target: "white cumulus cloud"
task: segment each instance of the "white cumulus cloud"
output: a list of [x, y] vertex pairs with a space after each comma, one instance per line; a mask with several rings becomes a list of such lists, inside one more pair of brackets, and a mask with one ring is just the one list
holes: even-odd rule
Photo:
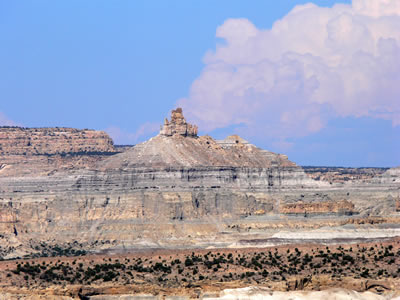
[[241, 125], [242, 130], [257, 136], [267, 136], [279, 138], [282, 144], [286, 138], [303, 136], [321, 130], [330, 119], [338, 117], [370, 117], [390, 120], [394, 126], [400, 126], [400, 0], [354, 0], [351, 5], [339, 4], [328, 8], [310, 4], [297, 6], [283, 18], [275, 22], [270, 30], [258, 28], [247, 19], [228, 19], [217, 29], [216, 36], [224, 41], [217, 45], [215, 51], [209, 51], [204, 58], [205, 66], [199, 77], [193, 82], [188, 97], [178, 101], [178, 105], [182, 106], [188, 119], [200, 125], [200, 129], [208, 131], [237, 124]]

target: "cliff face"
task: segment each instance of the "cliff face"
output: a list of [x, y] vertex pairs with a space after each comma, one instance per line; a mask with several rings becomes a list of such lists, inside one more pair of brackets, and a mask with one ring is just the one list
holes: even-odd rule
[[[164, 127], [159, 135], [122, 153], [97, 158], [89, 163], [84, 160], [91, 156], [72, 156], [83, 160], [80, 164], [72, 159], [69, 163], [70, 167], [55, 172], [22, 172], [22, 169], [32, 169], [32, 161], [14, 164], [14, 173], [9, 173], [12, 168], [5, 166], [0, 174], [0, 257], [12, 257], [42, 251], [44, 241], [49, 245], [60, 245], [77, 242], [88, 250], [99, 251], [105, 249], [133, 249], [147, 247], [197, 247], [234, 245], [243, 239], [262, 239], [273, 238], [281, 231], [292, 227], [291, 214], [311, 213], [323, 219], [311, 224], [307, 217], [293, 216], [297, 228], [317, 228], [329, 224], [345, 224], [350, 216], [342, 216], [349, 213], [363, 217], [371, 215], [396, 217], [396, 194], [400, 186], [395, 172], [390, 172], [380, 179], [367, 183], [331, 184], [310, 179], [302, 169], [283, 155], [259, 149], [236, 135], [218, 142], [207, 136], [198, 137], [193, 125], [189, 125], [184, 119], [181, 110], [175, 110], [171, 119]], [[58, 146], [53, 146], [53, 152], [61, 151]], [[39, 160], [42, 167], [46, 167], [46, 161]], [[73, 149], [89, 149], [82, 145]]]
[[177, 110], [172, 110], [171, 115], [171, 120], [165, 119], [164, 124], [160, 132], [160, 135], [169, 136], [179, 135], [184, 136], [197, 137], [197, 135], [198, 129], [196, 125], [194, 125], [187, 123], [183, 115], [182, 109], [180, 108], [175, 109]]
[[330, 201], [311, 203], [305, 203], [300, 201], [297, 203], [288, 203], [281, 206], [280, 211], [281, 213], [286, 214], [327, 214], [332, 213], [347, 214], [351, 214], [355, 212], [355, 208], [354, 204], [348, 201], [344, 200], [345, 201]]
[[72, 153], [108, 152], [117, 152], [114, 148], [112, 140], [105, 132], [90, 130], [81, 130], [69, 128], [32, 128], [10, 127], [0, 127], [0, 155], [4, 156], [9, 155], [50, 155]]
[[113, 141], [105, 132], [90, 130], [81, 130], [69, 128], [32, 128], [10, 127], [0, 127], [0, 177], [31, 176], [37, 176], [50, 175], [54, 173], [67, 170], [82, 169], [92, 167], [99, 161], [110, 155], [120, 152], [114, 148]]

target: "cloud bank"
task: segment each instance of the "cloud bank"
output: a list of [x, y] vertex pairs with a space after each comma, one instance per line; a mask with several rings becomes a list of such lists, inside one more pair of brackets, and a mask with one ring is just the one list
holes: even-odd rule
[[204, 58], [205, 66], [200, 76], [193, 83], [188, 97], [178, 101], [178, 105], [182, 106], [188, 119], [200, 125], [200, 129], [208, 131], [234, 125], [240, 125], [247, 135], [272, 137], [278, 143], [287, 144], [287, 139], [305, 136], [323, 129], [329, 120], [340, 117], [369, 117], [390, 120], [393, 126], [400, 126], [400, 1], [388, 0], [354, 0], [351, 5], [338, 4], [329, 8], [308, 4], [297, 6], [286, 16], [274, 23], [271, 29], [259, 29], [247, 19], [228, 19], [216, 30], [216, 36], [224, 42], [217, 45], [215, 51], [208, 52]]

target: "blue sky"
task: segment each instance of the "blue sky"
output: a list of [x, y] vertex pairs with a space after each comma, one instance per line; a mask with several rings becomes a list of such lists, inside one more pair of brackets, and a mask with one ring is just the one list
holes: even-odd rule
[[[0, 1], [0, 125], [15, 124], [31, 127], [60, 126], [101, 129], [110, 132], [117, 143], [131, 144], [143, 141], [157, 133], [157, 129], [171, 109], [181, 104], [188, 113], [188, 119], [199, 124], [201, 133], [220, 138], [232, 133], [238, 133], [248, 140], [265, 149], [288, 154], [290, 159], [301, 165], [379, 166], [400, 166], [400, 127], [388, 112], [398, 111], [398, 90], [380, 91], [383, 86], [391, 86], [392, 81], [376, 87], [365, 95], [357, 91], [352, 93], [370, 100], [360, 104], [350, 96], [342, 108], [340, 101], [348, 96], [338, 93], [338, 105], [331, 92], [322, 107], [320, 98], [308, 93], [307, 86], [313, 84], [313, 78], [294, 78], [303, 86], [292, 93], [261, 93], [251, 85], [240, 99], [235, 96], [241, 92], [242, 83], [225, 93], [224, 99], [218, 98], [224, 86], [210, 86], [210, 95], [199, 92], [196, 86], [207, 85], [209, 71], [226, 58], [223, 65], [234, 69], [238, 74], [242, 65], [251, 65], [250, 72], [254, 75], [261, 62], [248, 60], [260, 52], [235, 44], [238, 36], [230, 37], [245, 30], [240, 36], [250, 34], [255, 44], [263, 44], [274, 50], [274, 45], [265, 36], [277, 20], [282, 20], [294, 7], [308, 1], [235, 1], [231, 0], [173, 1], [38, 1]], [[298, 95], [307, 102], [308, 97], [315, 97], [314, 103], [304, 111], [302, 102], [294, 104], [290, 101]], [[284, 54], [297, 52], [297, 48], [282, 39], [278, 41]], [[338, 3], [350, 4], [350, 1], [312, 1], [316, 6], [329, 8]], [[257, 112], [242, 108], [250, 98]], [[382, 49], [389, 49], [397, 55], [397, 48], [388, 41]], [[263, 62], [267, 60], [274, 66], [283, 64], [268, 57], [263, 57]], [[236, 59], [237, 52], [247, 54], [248, 58], [242, 61]], [[378, 96], [388, 100], [380, 107], [375, 100]], [[213, 108], [204, 98], [219, 104], [219, 108]], [[359, 107], [374, 107], [358, 114]], [[281, 105], [271, 102], [270, 98], [277, 99]], [[337, 47], [348, 47], [334, 41]], [[290, 125], [288, 118], [299, 125]], [[289, 40], [296, 39], [283, 32]], [[296, 121], [301, 113], [305, 117]], [[320, 10], [311, 12], [318, 16]], [[230, 111], [229, 106], [239, 108]], [[321, 85], [323, 79], [316, 77]], [[303, 126], [310, 129], [297, 130]]]

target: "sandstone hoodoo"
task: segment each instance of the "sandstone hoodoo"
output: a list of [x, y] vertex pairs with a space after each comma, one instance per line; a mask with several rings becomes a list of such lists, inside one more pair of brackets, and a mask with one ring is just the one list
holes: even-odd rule
[[[0, 257], [9, 258], [27, 255], [47, 255], [56, 249], [67, 249], [77, 251], [128, 251], [141, 248], [239, 247], [267, 243], [296, 243], [300, 237], [327, 243], [336, 239], [354, 241], [358, 239], [383, 238], [399, 235], [400, 214], [396, 210], [396, 197], [400, 188], [399, 172], [395, 169], [368, 180], [350, 180], [343, 183], [332, 183], [314, 180], [307, 176], [301, 167], [290, 161], [287, 156], [260, 149], [235, 134], [223, 140], [215, 140], [209, 136], [198, 136], [197, 127], [186, 122], [181, 108], [172, 111], [170, 120], [166, 120], [158, 135], [121, 153], [117, 153], [110, 139], [103, 133], [56, 129], [52, 134], [26, 129], [22, 134], [20, 129], [3, 129], [2, 152], [0, 163]], [[107, 155], [90, 155], [94, 151], [108, 151]], [[379, 218], [379, 222], [368, 222], [369, 218]], [[72, 151], [74, 155], [60, 155]]]
[[168, 121], [167, 117], [164, 122], [164, 125], [161, 130], [160, 134], [163, 135], [167, 136], [180, 135], [187, 137], [187, 136], [192, 137], [197, 137], [198, 130], [198, 126], [194, 125], [187, 123], [183, 115], [182, 108], [178, 108], [174, 110], [173, 109], [171, 115], [171, 119], [172, 120]]
[[[234, 167], [249, 168], [291, 167], [302, 172], [302, 176], [301, 180], [305, 180], [309, 179], [296, 164], [288, 160], [287, 156], [260, 149], [236, 135], [230, 136], [221, 141], [215, 140], [209, 136], [197, 136], [197, 126], [187, 123], [185, 119], [181, 107], [171, 111], [171, 120], [166, 119], [164, 125], [161, 129], [159, 134], [148, 141], [138, 145], [122, 154], [114, 156], [99, 163], [99, 168], [108, 169], [148, 167], [150, 168], [213, 167], [223, 167], [230, 168]], [[308, 180], [309, 184], [313, 180]]]

